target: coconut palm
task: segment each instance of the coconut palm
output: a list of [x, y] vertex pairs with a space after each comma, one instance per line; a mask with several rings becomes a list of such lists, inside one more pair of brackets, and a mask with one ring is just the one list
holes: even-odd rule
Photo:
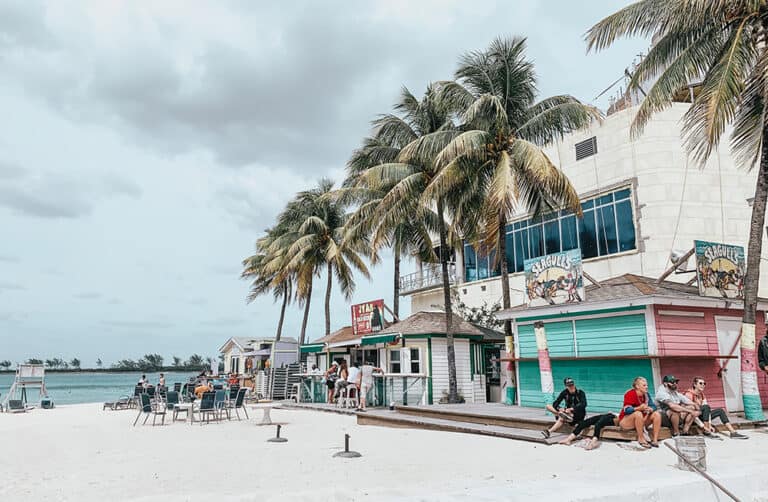
[[369, 169], [377, 165], [396, 162], [402, 148], [407, 143], [398, 141], [396, 137], [382, 138], [378, 136], [365, 139], [361, 148], [355, 151], [347, 165], [348, 177], [340, 191], [340, 196], [358, 205], [357, 209], [351, 216], [347, 223], [349, 238], [356, 239], [362, 237], [370, 239], [371, 260], [375, 263], [378, 259], [377, 254], [383, 246], [392, 248], [394, 265], [393, 315], [399, 319], [400, 271], [402, 258], [417, 257], [423, 263], [434, 262], [436, 258], [430, 233], [436, 231], [436, 214], [417, 200], [413, 200], [411, 217], [405, 220], [387, 219], [386, 208], [381, 202], [394, 185], [381, 185], [375, 189], [368, 185], [366, 180], [362, 175]]
[[756, 382], [755, 353], [755, 323], [763, 232], [768, 191], [768, 118], [765, 111], [765, 97], [768, 92], [768, 2], [761, 0], [643, 0], [624, 8], [599, 22], [586, 33], [588, 50], [601, 50], [613, 44], [618, 38], [628, 36], [651, 36], [655, 43], [637, 68], [629, 84], [629, 90], [638, 90], [641, 84], [655, 80], [637, 111], [631, 132], [637, 136], [653, 114], [668, 107], [674, 100], [675, 94], [692, 82], [702, 82], [683, 120], [684, 144], [689, 154], [703, 166], [710, 154], [716, 150], [725, 131], [730, 127], [730, 145], [738, 165], [746, 169], [759, 168], [752, 211], [744, 289], [744, 307], [741, 333], [742, 369], [742, 392], [746, 417], [751, 420], [763, 420], [763, 413]]
[[344, 205], [333, 196], [333, 181], [323, 178], [315, 188], [297, 194], [295, 211], [288, 211], [285, 215], [286, 221], [297, 226], [296, 238], [288, 249], [287, 267], [291, 269], [312, 269], [313, 275], [325, 267], [327, 271], [327, 279], [325, 299], [325, 335], [330, 335], [330, 303], [334, 274], [345, 299], [350, 300], [355, 288], [353, 268], [367, 278], [371, 276], [359, 254], [364, 251], [360, 241], [345, 238], [345, 225], [347, 218]]
[[274, 244], [279, 241], [284, 230], [277, 227], [266, 230], [266, 235], [257, 241], [257, 254], [247, 258], [243, 262], [244, 269], [240, 278], [252, 280], [247, 300], [248, 304], [260, 296], [272, 292], [275, 302], [282, 297], [282, 304], [275, 338], [278, 342], [281, 338], [284, 321], [286, 308], [293, 294], [293, 283], [295, 279], [295, 272], [284, 266], [269, 267], [270, 262], [274, 260], [280, 261], [286, 254], [275, 250]]
[[[457, 386], [449, 266], [450, 255], [448, 251], [456, 243], [453, 228], [457, 222], [455, 215], [454, 193], [445, 193], [433, 199], [426, 199], [423, 194], [438, 172], [435, 162], [437, 155], [457, 134], [450, 111], [443, 103], [435, 86], [430, 85], [422, 98], [418, 100], [407, 88], [402, 90], [401, 97], [395, 108], [396, 114], [384, 115], [375, 122], [377, 132], [376, 137], [386, 145], [402, 146], [395, 162], [384, 162], [369, 168], [359, 176], [368, 189], [386, 192], [376, 208], [376, 217], [385, 222], [381, 224], [382, 229], [394, 228], [398, 222], [408, 221], [416, 215], [425, 214], [427, 209], [434, 210], [436, 214], [435, 222], [440, 241], [439, 256], [441, 266], [446, 323], [446, 333], [449, 380], [448, 400], [452, 403], [459, 402]], [[419, 207], [425, 212], [415, 214], [413, 209]]]
[[[576, 129], [584, 127], [600, 117], [600, 112], [568, 95], [553, 96], [537, 102], [536, 76], [533, 65], [525, 56], [526, 42], [524, 38], [497, 38], [485, 51], [467, 53], [461, 58], [455, 81], [440, 83], [445, 101], [460, 114], [463, 131], [438, 156], [439, 173], [427, 191], [427, 195], [456, 191], [463, 187], [473, 187], [464, 193], [462, 220], [467, 231], [464, 236], [486, 251], [494, 250], [500, 268], [503, 309], [511, 308], [506, 243], [506, 223], [513, 212], [530, 212], [537, 215], [548, 210], [564, 207], [580, 213], [578, 194], [564, 173], [558, 169], [543, 151], [541, 147]], [[512, 340], [511, 320], [504, 323], [506, 340]]]

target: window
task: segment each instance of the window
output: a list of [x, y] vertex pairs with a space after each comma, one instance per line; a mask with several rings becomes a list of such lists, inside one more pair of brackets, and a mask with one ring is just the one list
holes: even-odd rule
[[577, 161], [582, 159], [597, 154], [597, 148], [596, 137], [591, 137], [591, 138], [575, 144], [575, 152]]
[[[507, 225], [506, 234], [506, 257], [509, 273], [524, 271], [524, 260], [562, 251], [580, 248], [584, 259], [606, 256], [636, 249], [636, 238], [634, 217], [631, 200], [631, 189], [626, 188], [582, 201], [581, 205], [583, 215], [580, 219], [570, 211], [557, 211], [539, 218], [516, 221]], [[499, 264], [494, 264], [495, 256], [493, 252], [485, 254], [478, 252], [469, 244], [464, 245], [465, 281], [469, 282], [499, 275]]]
[[389, 373], [401, 373], [401, 354], [399, 349], [389, 350]]
[[410, 354], [410, 373], [417, 374], [421, 373], [420, 352], [420, 348], [416, 347], [409, 348]]

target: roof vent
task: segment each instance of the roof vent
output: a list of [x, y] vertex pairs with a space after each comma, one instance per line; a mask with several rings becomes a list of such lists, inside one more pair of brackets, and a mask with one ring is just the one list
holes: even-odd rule
[[590, 138], [581, 142], [575, 144], [576, 160], [578, 161], [585, 158], [597, 154], [597, 148], [596, 137], [594, 136]]

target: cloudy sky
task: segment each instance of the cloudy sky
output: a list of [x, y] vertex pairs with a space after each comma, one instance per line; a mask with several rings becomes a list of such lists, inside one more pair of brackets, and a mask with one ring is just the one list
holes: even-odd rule
[[[149, 352], [185, 357], [194, 352], [212, 356], [229, 336], [272, 335], [280, 309], [268, 297], [246, 306], [247, 285], [238, 279], [240, 261], [252, 251], [254, 241], [292, 195], [326, 175], [340, 180], [345, 162], [377, 114], [388, 111], [403, 84], [418, 94], [431, 81], [451, 78], [460, 53], [482, 48], [498, 35], [528, 36], [530, 56], [537, 65], [542, 95], [569, 93], [589, 102], [614, 80], [646, 45], [641, 41], [625, 42], [601, 54], [586, 55], [582, 35], [591, 24], [628, 2], [609, 0], [585, 4], [568, 0], [539, 2], [447, 1], [274, 2], [230, 1], [73, 1], [0, 0], [0, 231], [0, 358], [21, 361], [30, 357], [78, 357], [90, 366], [99, 357], [108, 362]], [[360, 278], [355, 300], [392, 297], [391, 263], [384, 261], [370, 282]], [[349, 323], [349, 306], [335, 294], [332, 311], [333, 328]], [[310, 316], [310, 340], [323, 335], [321, 294]], [[289, 310], [285, 336], [297, 336], [301, 318], [299, 308]]]

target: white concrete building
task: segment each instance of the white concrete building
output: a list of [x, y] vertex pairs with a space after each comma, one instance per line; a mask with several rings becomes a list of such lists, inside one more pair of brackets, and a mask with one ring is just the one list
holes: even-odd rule
[[[609, 115], [602, 124], [568, 136], [546, 151], [554, 163], [563, 169], [579, 193], [584, 214], [582, 219], [563, 211], [534, 221], [522, 213], [508, 225], [507, 244], [513, 306], [524, 303], [523, 259], [581, 247], [586, 272], [598, 280], [629, 273], [656, 278], [669, 266], [671, 249], [690, 250], [696, 239], [742, 245], [746, 250], [751, 214], [750, 202], [755, 193], [756, 171], [748, 172], [735, 167], [725, 137], [719, 152], [714, 153], [703, 170], [687, 157], [681, 136], [681, 120], [690, 104], [676, 102], [667, 110], [656, 115], [647, 125], [642, 135], [632, 140], [629, 129], [638, 107], [631, 107]], [[463, 301], [471, 306], [502, 301], [501, 285], [492, 258], [479, 256], [466, 242], [463, 249], [455, 251], [454, 282]], [[411, 311], [428, 310], [442, 305], [440, 266], [424, 265], [416, 272], [401, 278], [401, 294], [411, 297]], [[669, 279], [685, 283], [693, 274], [671, 275]], [[767, 296], [765, 281], [761, 281], [760, 296]], [[768, 267], [762, 262], [761, 275], [768, 273]], [[688, 269], [694, 269], [695, 258], [690, 259]]]

